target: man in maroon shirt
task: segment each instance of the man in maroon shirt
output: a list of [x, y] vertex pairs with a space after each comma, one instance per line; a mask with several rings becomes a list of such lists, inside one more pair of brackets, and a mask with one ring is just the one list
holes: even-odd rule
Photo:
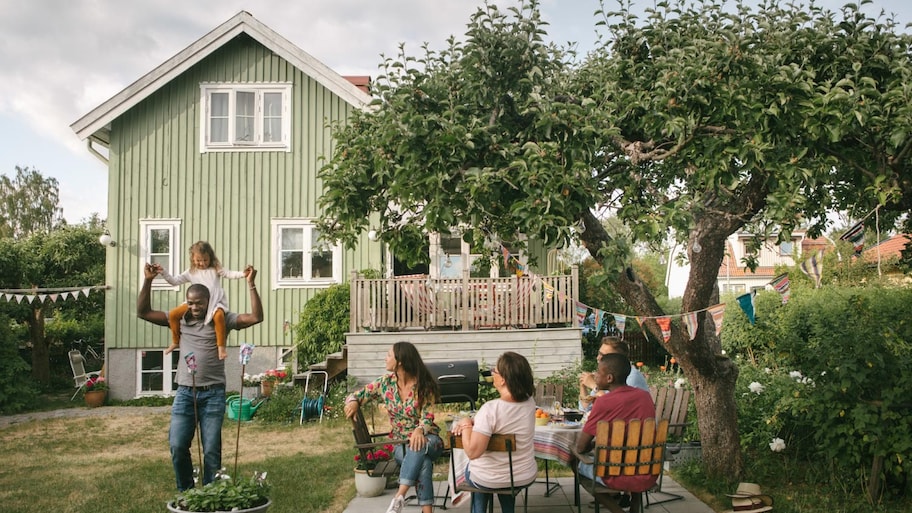
[[[608, 354], [601, 358], [595, 376], [598, 388], [609, 392], [597, 398], [577, 442], [577, 452], [582, 453], [592, 451], [598, 422], [605, 421], [655, 418], [655, 406], [649, 392], [626, 385], [626, 380], [631, 368], [628, 357], [618, 354]], [[650, 489], [657, 482], [657, 476], [649, 475], [622, 476], [603, 477], [602, 483], [610, 488], [641, 492]], [[591, 464], [579, 463], [579, 473], [591, 479], [593, 475], [593, 468]]]

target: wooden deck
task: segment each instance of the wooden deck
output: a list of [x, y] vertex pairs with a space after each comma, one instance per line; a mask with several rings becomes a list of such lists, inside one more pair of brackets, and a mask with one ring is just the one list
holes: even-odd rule
[[354, 272], [351, 278], [351, 310], [350, 333], [422, 329], [476, 330], [481, 329], [527, 329], [547, 327], [578, 327], [573, 302], [578, 296], [578, 270], [575, 266], [569, 275], [551, 276], [532, 276], [501, 278], [469, 278], [467, 273], [460, 279], [433, 279], [423, 275], [400, 276], [384, 279], [366, 279]]

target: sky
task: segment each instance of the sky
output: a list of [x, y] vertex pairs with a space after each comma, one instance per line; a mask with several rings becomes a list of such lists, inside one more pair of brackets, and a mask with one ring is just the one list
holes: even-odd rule
[[[160, 0], [148, 1], [94, 0], [0, 0], [0, 152], [0, 174], [15, 176], [15, 167], [30, 167], [58, 180], [62, 213], [69, 223], [79, 223], [96, 212], [105, 219], [107, 200], [107, 167], [91, 154], [70, 128], [72, 123], [243, 9], [302, 49], [342, 75], [376, 75], [382, 55], [395, 56], [402, 42], [410, 55], [420, 55], [420, 45], [427, 42], [432, 50], [443, 50], [450, 35], [461, 38], [472, 13], [484, 3], [479, 0]], [[561, 44], [573, 41], [582, 53], [595, 44], [598, 0], [541, 0], [542, 15], [551, 41]], [[907, 0], [877, 0], [864, 9], [873, 16], [880, 12], [895, 13], [900, 24], [912, 23], [912, 3]], [[816, 5], [836, 10], [846, 0], [821, 0]], [[502, 9], [516, 2], [491, 0]]]

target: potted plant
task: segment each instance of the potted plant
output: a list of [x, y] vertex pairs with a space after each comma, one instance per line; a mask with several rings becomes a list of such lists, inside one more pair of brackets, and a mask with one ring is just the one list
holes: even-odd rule
[[355, 474], [355, 485], [359, 496], [364, 497], [374, 497], [380, 495], [386, 487], [387, 479], [384, 475], [376, 477], [369, 475], [368, 471], [374, 469], [379, 462], [391, 460], [394, 448], [392, 444], [387, 444], [382, 448], [368, 451], [363, 459], [360, 453], [354, 456], [356, 466], [354, 470]]
[[288, 377], [288, 372], [284, 369], [277, 369], [269, 369], [264, 373], [263, 373], [260, 384], [261, 390], [261, 395], [267, 397], [271, 396], [274, 388], [276, 384], [284, 383]]
[[271, 501], [268, 497], [269, 486], [266, 480], [266, 472], [258, 473], [247, 479], [232, 479], [224, 474], [219, 474], [215, 480], [205, 486], [194, 488], [178, 493], [174, 500], [167, 504], [168, 511], [173, 513], [196, 512], [206, 512], [259, 513], [266, 512], [271, 505]]
[[85, 383], [82, 386], [84, 394], [84, 399], [87, 406], [92, 408], [102, 406], [105, 401], [108, 388], [108, 384], [103, 376], [95, 376], [87, 379]]

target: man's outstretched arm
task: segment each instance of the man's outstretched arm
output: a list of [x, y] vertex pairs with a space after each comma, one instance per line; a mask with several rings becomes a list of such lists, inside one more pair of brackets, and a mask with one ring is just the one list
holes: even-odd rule
[[154, 265], [148, 263], [144, 265], [144, 281], [137, 300], [137, 316], [142, 319], [154, 324], [162, 326], [168, 326], [168, 317], [166, 312], [152, 310], [151, 305], [151, 285], [157, 273]]
[[256, 288], [255, 279], [257, 273], [256, 269], [248, 265], [244, 272], [250, 293], [251, 309], [250, 313], [239, 314], [237, 318], [236, 325], [237, 329], [244, 329], [262, 322], [264, 317], [261, 299]]

